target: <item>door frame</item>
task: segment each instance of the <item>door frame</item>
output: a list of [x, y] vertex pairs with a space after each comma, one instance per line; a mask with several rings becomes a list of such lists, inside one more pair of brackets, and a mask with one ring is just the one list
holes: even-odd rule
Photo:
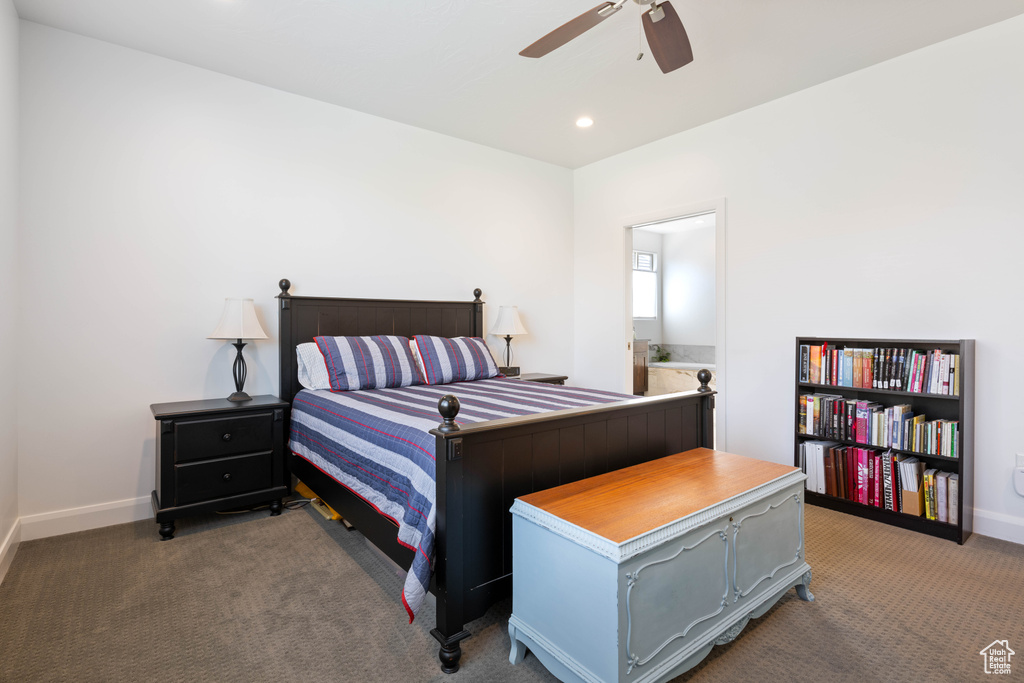
[[625, 337], [624, 374], [628, 381], [627, 393], [632, 393], [632, 260], [633, 230], [635, 226], [677, 219], [700, 214], [715, 212], [715, 234], [716, 254], [715, 277], [716, 321], [715, 367], [717, 394], [715, 404], [715, 447], [720, 450], [727, 450], [727, 402], [726, 287], [726, 199], [722, 197], [691, 204], [669, 207], [623, 218], [623, 254], [624, 328]]

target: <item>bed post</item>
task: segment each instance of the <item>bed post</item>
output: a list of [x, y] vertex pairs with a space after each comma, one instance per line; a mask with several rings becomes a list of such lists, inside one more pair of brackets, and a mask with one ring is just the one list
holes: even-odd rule
[[443, 421], [432, 433], [436, 438], [436, 498], [435, 567], [436, 627], [429, 632], [441, 645], [438, 655], [443, 673], [451, 674], [458, 671], [461, 652], [460, 642], [471, 635], [464, 627], [463, 597], [464, 593], [463, 500], [462, 439], [448, 436], [461, 430], [454, 420], [461, 408], [458, 399], [452, 395], [445, 395], [438, 401], [438, 409]]
[[470, 336], [484, 337], [483, 326], [483, 306], [484, 302], [481, 299], [482, 291], [479, 287], [473, 290], [474, 298], [473, 302], [474, 306], [474, 325], [475, 329]]
[[[291, 342], [291, 304], [289, 291], [291, 284], [288, 279], [281, 279], [279, 282], [280, 294], [276, 296], [279, 300], [279, 335], [278, 340], [279, 344], [284, 345]], [[281, 354], [281, 360], [279, 370], [279, 378], [280, 382], [278, 395], [282, 400], [291, 401], [293, 397], [291, 384], [292, 370], [290, 363], [296, 362], [294, 351], [287, 354]]]
[[710, 371], [706, 369], [700, 369], [697, 374], [697, 378], [700, 383], [700, 387], [696, 391], [709, 395], [704, 396], [701, 405], [701, 445], [706, 448], [715, 449], [714, 419], [715, 397], [715, 393], [709, 386], [712, 375]]

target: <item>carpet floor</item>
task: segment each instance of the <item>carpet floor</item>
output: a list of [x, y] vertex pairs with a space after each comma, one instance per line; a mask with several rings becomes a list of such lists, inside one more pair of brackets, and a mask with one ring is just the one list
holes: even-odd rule
[[[448, 677], [439, 671], [436, 642], [428, 635], [436, 614], [430, 601], [410, 626], [400, 601], [402, 578], [391, 564], [367, 546], [362, 537], [306, 508], [275, 517], [259, 512], [181, 520], [174, 540], [159, 543], [155, 523], [139, 522], [22, 543], [0, 589], [0, 681], [208, 681], [220, 683], [263, 681], [446, 681], [555, 681], [532, 655], [517, 667], [508, 664], [510, 600], [503, 601], [467, 628], [475, 635], [463, 643], [462, 670]], [[813, 570], [814, 603], [801, 602], [792, 590], [762, 618], [752, 621], [734, 642], [714, 648], [705, 661], [675, 681], [956, 681], [987, 680], [980, 651], [997, 638], [1020, 650], [1024, 644], [1024, 547], [975, 535], [963, 546], [809, 505], [806, 516], [806, 557]], [[1011, 680], [1024, 677], [1024, 652], [1013, 662]]]

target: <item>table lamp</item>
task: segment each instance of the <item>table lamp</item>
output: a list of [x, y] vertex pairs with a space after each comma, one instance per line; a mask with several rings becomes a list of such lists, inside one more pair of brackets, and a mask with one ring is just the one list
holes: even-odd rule
[[223, 312], [219, 324], [207, 339], [234, 341], [233, 345], [238, 350], [233, 365], [233, 374], [236, 390], [227, 400], [235, 402], [247, 401], [252, 398], [243, 391], [247, 371], [242, 352], [246, 340], [268, 339], [258, 320], [252, 298], [226, 298]]
[[506, 343], [505, 360], [506, 366], [498, 368], [503, 375], [514, 377], [519, 375], [519, 366], [511, 367], [512, 355], [510, 343], [513, 336], [528, 334], [519, 317], [517, 306], [501, 306], [494, 325], [490, 331], [493, 336], [504, 336]]

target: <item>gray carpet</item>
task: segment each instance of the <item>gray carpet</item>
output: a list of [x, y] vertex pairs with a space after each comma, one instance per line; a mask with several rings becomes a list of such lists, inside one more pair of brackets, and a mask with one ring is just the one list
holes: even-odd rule
[[[463, 669], [452, 677], [439, 673], [436, 643], [428, 634], [435, 617], [431, 602], [410, 626], [400, 602], [401, 578], [393, 567], [367, 547], [361, 536], [306, 509], [287, 511], [276, 519], [263, 512], [182, 520], [175, 540], [159, 543], [155, 523], [140, 522], [23, 543], [0, 589], [0, 680], [5, 681], [411, 681], [555, 681], [531, 655], [519, 666], [509, 665], [506, 622], [512, 603], [505, 600], [469, 627], [475, 636], [463, 643]], [[1024, 677], [1024, 547], [976, 536], [963, 546], [809, 506], [806, 519], [807, 558], [814, 571], [815, 603], [803, 603], [791, 592], [765, 616], [751, 623], [735, 642], [715, 648], [706, 661], [677, 681], [787, 680], [796, 681], [984, 680], [980, 650], [994, 640], [1005, 639], [1023, 654], [1010, 679]]]

